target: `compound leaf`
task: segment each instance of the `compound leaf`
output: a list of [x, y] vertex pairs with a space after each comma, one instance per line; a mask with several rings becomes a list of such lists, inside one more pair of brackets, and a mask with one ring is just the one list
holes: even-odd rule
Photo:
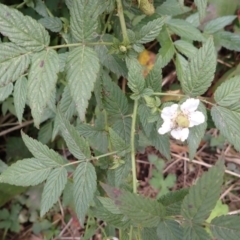
[[4, 101], [12, 92], [13, 90], [13, 84], [11, 83], [7, 84], [6, 86], [0, 87], [0, 102]]
[[62, 192], [66, 184], [67, 180], [67, 170], [63, 167], [58, 167], [60, 168], [55, 168], [49, 175], [47, 179], [46, 183], [43, 190], [41, 202], [41, 217], [47, 213], [52, 206], [56, 203]]
[[177, 222], [172, 220], [164, 220], [166, 221], [162, 221], [158, 224], [157, 231], [158, 237], [162, 240], [182, 240], [183, 238], [183, 229], [181, 225]]
[[53, 50], [49, 49], [49, 50], [42, 51], [33, 55], [32, 59], [32, 63], [29, 74], [28, 83], [28, 96], [29, 102], [34, 120], [35, 126], [39, 127], [44, 110], [49, 102], [54, 91], [57, 80], [57, 74], [59, 70], [59, 65], [58, 54]]
[[[85, 115], [86, 109], [88, 105], [88, 101], [94, 88], [94, 84], [97, 78], [97, 75], [100, 69], [99, 60], [95, 51], [88, 47], [84, 46], [80, 46], [72, 50], [69, 55], [66, 67], [67, 71], [67, 79], [69, 83], [70, 92], [75, 103], [81, 120], [85, 120]], [[73, 1], [76, 2], [78, 1]]]
[[48, 176], [51, 170], [51, 166], [47, 166], [39, 160], [34, 158], [29, 158], [31, 159], [26, 159], [20, 160], [13, 164], [4, 171], [0, 176], [0, 182], [2, 182], [19, 186], [32, 186], [37, 185], [44, 181]]
[[73, 192], [75, 207], [76, 212], [81, 224], [83, 225], [84, 223], [85, 216], [90, 204], [93, 199], [97, 184], [96, 181], [96, 174], [94, 166], [89, 162], [83, 162], [78, 165], [78, 166], [74, 173], [73, 178], [74, 183]]
[[38, 20], [39, 22], [40, 23], [46, 28], [53, 32], [60, 32], [63, 26], [62, 23], [61, 19], [60, 19], [56, 17], [45, 17], [43, 18], [42, 18]]
[[45, 47], [49, 45], [50, 37], [48, 33], [41, 24], [34, 19], [28, 16], [25, 16], [19, 11], [4, 5], [0, 3], [0, 31], [2, 35], [6, 36], [13, 42], [29, 51], [40, 51]]

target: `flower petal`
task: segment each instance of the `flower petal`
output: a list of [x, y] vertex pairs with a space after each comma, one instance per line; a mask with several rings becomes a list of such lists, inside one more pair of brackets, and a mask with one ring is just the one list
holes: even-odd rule
[[195, 111], [195, 112], [190, 113], [188, 117], [189, 117], [189, 123], [190, 121], [189, 127], [191, 127], [204, 123], [205, 119], [205, 117], [203, 113], [199, 111]]
[[181, 103], [180, 109], [181, 109], [183, 113], [187, 114], [193, 112], [197, 110], [200, 100], [198, 99], [191, 98], [187, 99], [182, 105]]
[[173, 129], [171, 132], [172, 137], [178, 140], [185, 141], [188, 137], [189, 133], [189, 129], [187, 128], [176, 128], [178, 129]]
[[171, 125], [172, 125], [171, 121], [167, 120], [169, 121], [164, 121], [164, 122], [160, 128], [158, 130], [159, 135], [160, 134], [164, 134], [170, 131], [171, 129]]
[[178, 104], [174, 104], [168, 107], [163, 108], [162, 113], [161, 111], [161, 116], [163, 120], [170, 120], [174, 118], [176, 116], [178, 108]]

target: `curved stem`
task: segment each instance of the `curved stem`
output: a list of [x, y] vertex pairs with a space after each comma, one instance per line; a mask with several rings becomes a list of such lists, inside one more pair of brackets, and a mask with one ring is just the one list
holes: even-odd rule
[[116, 0], [117, 4], [117, 9], [120, 22], [122, 32], [123, 36], [123, 41], [125, 44], [129, 44], [129, 39], [127, 34], [127, 30], [124, 16], [122, 2], [121, 0]]
[[132, 118], [131, 135], [131, 155], [132, 169], [132, 173], [133, 189], [133, 193], [137, 193], [137, 182], [136, 169], [135, 152], [135, 134], [136, 120], [137, 116], [138, 100], [135, 100], [134, 103], [133, 113]]

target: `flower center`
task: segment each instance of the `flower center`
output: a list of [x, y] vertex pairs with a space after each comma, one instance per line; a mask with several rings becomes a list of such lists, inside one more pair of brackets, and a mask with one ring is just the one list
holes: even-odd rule
[[175, 120], [178, 127], [184, 128], [188, 128], [190, 123], [188, 117], [182, 113], [180, 113], [176, 118]]

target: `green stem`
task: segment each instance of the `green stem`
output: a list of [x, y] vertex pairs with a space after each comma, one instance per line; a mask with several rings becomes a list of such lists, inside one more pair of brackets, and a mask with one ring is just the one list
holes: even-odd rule
[[88, 43], [77, 43], [65, 44], [53, 46], [47, 47], [49, 49], [54, 49], [63, 48], [72, 47], [85, 45], [89, 46], [102, 45], [111, 45], [114, 43], [110, 42], [90, 42]]
[[78, 163], [94, 160], [99, 160], [101, 158], [113, 155], [117, 153], [117, 151], [113, 151], [115, 152], [112, 152], [104, 154], [94, 157], [92, 157], [88, 159], [77, 161], [71, 162], [63, 165], [63, 167], [69, 166], [71, 165], [80, 164]]
[[127, 34], [127, 30], [124, 16], [122, 2], [121, 0], [116, 0], [117, 4], [117, 10], [120, 22], [122, 32], [123, 36], [123, 41], [125, 44], [129, 44], [129, 42], [130, 42]]
[[[182, 98], [187, 96], [183, 94], [167, 93], [162, 93], [156, 92], [154, 93], [153, 94], [153, 95], [158, 96], [174, 96]], [[212, 106], [215, 106], [216, 104], [211, 102], [207, 100], [203, 97], [198, 97], [199, 100]]]
[[135, 132], [137, 113], [138, 104], [138, 100], [135, 100], [134, 103], [133, 113], [132, 118], [131, 135], [131, 155], [132, 169], [132, 173], [133, 189], [133, 193], [137, 193], [137, 182], [136, 169], [135, 152]]
[[108, 24], [109, 24], [113, 14], [113, 12], [111, 12], [108, 17], [103, 30], [102, 33], [103, 34], [105, 34], [107, 30]]
[[16, 9], [22, 8], [26, 3], [27, 2], [22, 2], [22, 3], [16, 6]]

